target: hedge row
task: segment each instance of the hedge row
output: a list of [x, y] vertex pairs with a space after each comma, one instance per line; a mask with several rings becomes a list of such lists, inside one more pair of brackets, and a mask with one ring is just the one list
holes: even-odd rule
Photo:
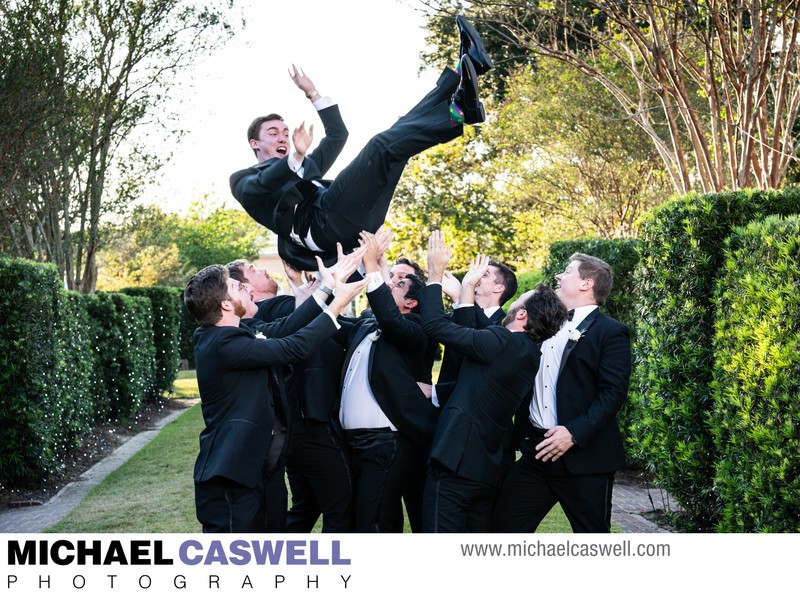
[[714, 355], [713, 408], [710, 418], [710, 426], [716, 449], [714, 487], [719, 494], [720, 510], [717, 529], [728, 532], [752, 532], [759, 531], [800, 532], [800, 217], [770, 217], [736, 230], [726, 242], [726, 262], [717, 281], [715, 300], [718, 311], [713, 342]]
[[[7, 322], [0, 329], [0, 485], [40, 484], [58, 470], [70, 448], [97, 422], [114, 422], [127, 419], [136, 413], [144, 399], [154, 397], [170, 377], [174, 380], [177, 367], [166, 357], [159, 359], [155, 355], [163, 350], [177, 351], [178, 329], [177, 290], [150, 293], [150, 298], [119, 293], [102, 293], [82, 295], [64, 290], [55, 266], [18, 259], [0, 258], [0, 311]], [[154, 311], [163, 312], [163, 319], [156, 319]]]
[[678, 199], [654, 211], [644, 220], [641, 236], [640, 262], [634, 277], [637, 319], [631, 398], [634, 406], [630, 445], [638, 459], [646, 460], [662, 484], [676, 499], [687, 513], [694, 529], [708, 529], [718, 526], [722, 504], [716, 479], [719, 451], [713, 430], [715, 347], [716, 324], [715, 293], [721, 275], [726, 269], [726, 241], [735, 228], [774, 214], [791, 216], [800, 210], [800, 191], [773, 192], [745, 191], [701, 196], [693, 195]]

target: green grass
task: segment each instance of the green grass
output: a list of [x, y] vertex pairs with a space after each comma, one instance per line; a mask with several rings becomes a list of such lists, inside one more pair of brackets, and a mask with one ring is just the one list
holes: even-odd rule
[[[193, 481], [192, 474], [198, 447], [198, 436], [204, 425], [199, 404], [190, 408], [175, 421], [164, 428], [154, 439], [92, 490], [76, 508], [47, 532], [62, 533], [186, 533], [199, 532], [201, 528], [195, 516]], [[538, 532], [563, 533], [571, 532], [569, 524], [560, 507], [556, 506], [540, 525]], [[176, 381], [174, 398], [193, 398], [198, 396], [194, 372], [182, 372]], [[319, 531], [320, 521], [314, 530]]]
[[48, 531], [61, 533], [114, 532], [143, 533], [167, 532], [172, 533], [199, 532], [201, 527], [195, 517], [193, 481], [192, 473], [198, 447], [198, 436], [203, 426], [200, 405], [195, 405], [182, 414], [176, 421], [166, 426], [154, 439], [92, 490], [74, 510]]
[[199, 392], [197, 386], [196, 373], [193, 369], [189, 371], [180, 371], [177, 378], [173, 384], [174, 390], [171, 397], [179, 399], [186, 398], [199, 398]]

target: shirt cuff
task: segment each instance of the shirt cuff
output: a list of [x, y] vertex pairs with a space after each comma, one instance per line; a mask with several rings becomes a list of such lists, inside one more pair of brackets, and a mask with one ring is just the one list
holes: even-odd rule
[[313, 298], [323, 311], [327, 311], [327, 306], [326, 299], [322, 298], [321, 296], [317, 295], [317, 291], [316, 289], [312, 295]]
[[317, 111], [319, 111], [328, 107], [335, 105], [335, 102], [328, 96], [322, 96], [316, 100], [311, 103]]
[[297, 161], [294, 157], [292, 152], [290, 152], [287, 158], [287, 163], [291, 171], [292, 171], [302, 177], [303, 171], [302, 163]]
[[368, 293], [372, 292], [376, 290], [385, 283], [380, 272], [371, 272], [366, 274], [367, 284], [367, 291]]
[[323, 315], [327, 315], [330, 317], [334, 324], [337, 330], [341, 329], [341, 325], [338, 322], [336, 318], [330, 310], [326, 308], [323, 312]]

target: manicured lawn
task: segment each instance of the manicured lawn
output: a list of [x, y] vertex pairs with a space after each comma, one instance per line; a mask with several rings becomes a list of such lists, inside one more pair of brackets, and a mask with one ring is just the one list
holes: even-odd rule
[[[198, 436], [203, 427], [203, 423], [199, 403], [186, 411], [174, 422], [164, 428], [156, 438], [94, 488], [68, 516], [51, 528], [48, 532], [69, 533], [188, 533], [201, 531], [195, 515], [192, 473], [198, 446]], [[557, 507], [549, 514], [540, 527], [539, 532], [570, 532], [570, 527], [561, 509]], [[176, 382], [174, 397], [191, 398], [198, 397], [194, 372], [182, 372]]]

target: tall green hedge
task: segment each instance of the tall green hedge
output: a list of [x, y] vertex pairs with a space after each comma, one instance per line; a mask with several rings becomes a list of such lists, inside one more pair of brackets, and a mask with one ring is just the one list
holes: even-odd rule
[[40, 484], [57, 470], [76, 437], [91, 427], [92, 403], [86, 391], [91, 381], [83, 372], [91, 367], [92, 355], [77, 295], [64, 292], [55, 266], [18, 259], [0, 258], [0, 311], [5, 321], [0, 327], [0, 484]]
[[182, 297], [183, 291], [174, 287], [146, 287], [142, 288], [128, 288], [121, 291], [128, 295], [145, 297], [150, 300], [153, 324], [153, 335], [155, 351], [155, 367], [154, 390], [148, 395], [151, 400], [159, 398], [164, 392], [171, 391], [178, 372], [179, 360], [180, 327], [183, 315]]
[[800, 218], [770, 217], [735, 230], [727, 242], [727, 258], [717, 281], [717, 312], [716, 333], [713, 343], [716, 359], [714, 369], [714, 409], [709, 420], [718, 454], [714, 484], [719, 493], [721, 508], [718, 529], [727, 532], [800, 532]]
[[185, 306], [183, 299], [183, 291], [181, 290], [178, 299], [180, 309], [182, 313], [180, 328], [180, 343], [179, 352], [180, 359], [184, 359], [188, 362], [189, 368], [194, 368], [195, 364], [193, 335], [198, 326], [197, 322]]
[[747, 191], [705, 195], [691, 195], [677, 199], [657, 209], [645, 218], [641, 230], [641, 258], [635, 277], [638, 322], [634, 347], [634, 374], [631, 397], [634, 401], [631, 448], [638, 449], [637, 457], [646, 460], [660, 482], [676, 499], [692, 519], [692, 528], [711, 528], [718, 520], [719, 504], [714, 484], [716, 449], [708, 424], [712, 406], [711, 383], [713, 379], [715, 319], [713, 299], [717, 279], [725, 261], [724, 245], [733, 228], [772, 214], [795, 214], [800, 208], [800, 192], [794, 190], [782, 192]]
[[107, 293], [100, 292], [85, 296], [86, 305], [93, 327], [95, 350], [98, 361], [98, 391], [96, 395], [96, 422], [115, 422], [131, 418], [139, 409], [146, 396], [153, 392], [155, 384], [155, 350], [153, 338], [153, 324], [150, 300], [145, 297], [131, 296], [120, 293]]

